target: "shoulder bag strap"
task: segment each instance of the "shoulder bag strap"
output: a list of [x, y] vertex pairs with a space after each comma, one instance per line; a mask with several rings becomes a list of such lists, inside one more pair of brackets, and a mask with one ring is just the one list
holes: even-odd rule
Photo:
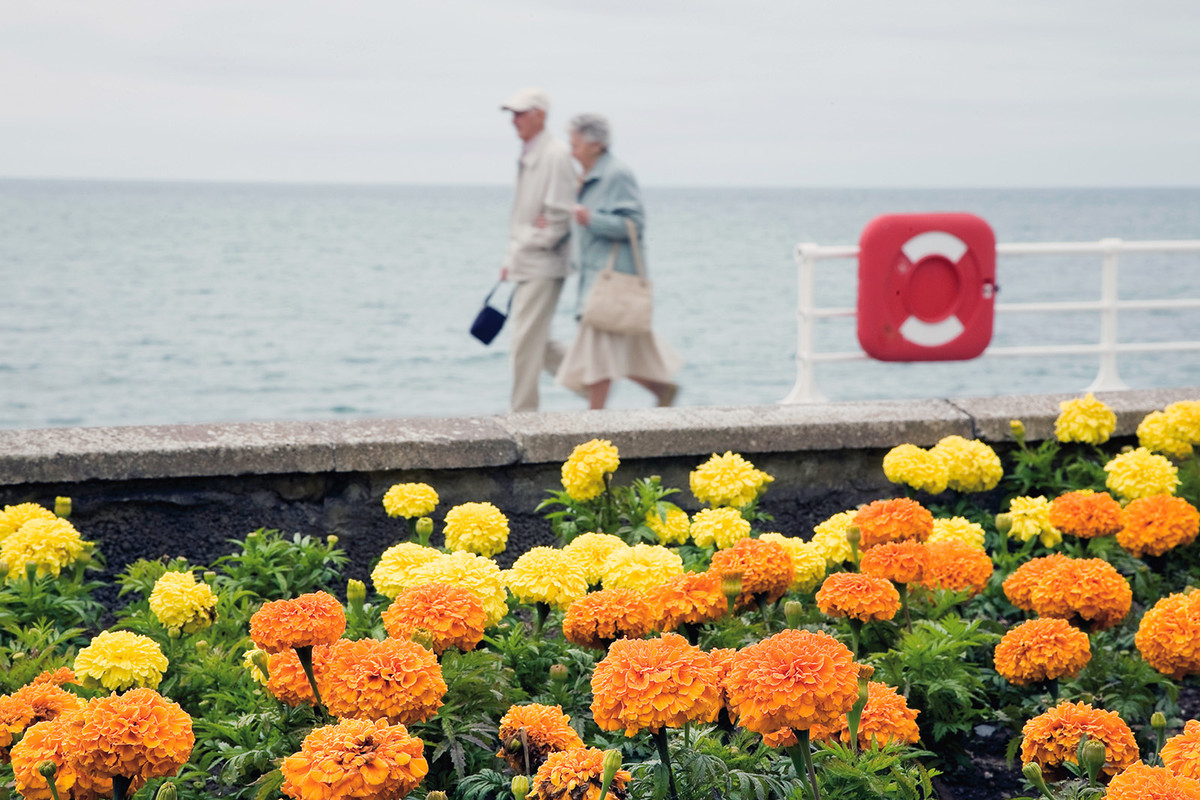
[[631, 250], [637, 272], [640, 278], [646, 279], [646, 273], [642, 259], [640, 249], [638, 243], [638, 235], [636, 226], [632, 220], [626, 218], [625, 222], [629, 232], [629, 238]]

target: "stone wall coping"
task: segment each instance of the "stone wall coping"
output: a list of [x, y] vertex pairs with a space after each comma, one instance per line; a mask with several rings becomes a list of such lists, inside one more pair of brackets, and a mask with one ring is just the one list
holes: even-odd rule
[[[256, 422], [146, 426], [0, 430], [0, 485], [272, 474], [467, 469], [562, 462], [576, 445], [591, 438], [611, 439], [625, 459], [707, 455], [716, 452], [764, 453], [886, 448], [907, 442], [926, 447], [951, 434], [997, 443], [1011, 440], [1009, 420], [1023, 420], [1030, 440], [1052, 438], [1060, 401], [1083, 396], [1067, 394], [775, 405], [509, 414], [489, 417], [415, 418], [306, 422]], [[1200, 387], [1097, 393], [1119, 418], [1115, 436], [1132, 436], [1144, 415], [1179, 400], [1200, 400]]]

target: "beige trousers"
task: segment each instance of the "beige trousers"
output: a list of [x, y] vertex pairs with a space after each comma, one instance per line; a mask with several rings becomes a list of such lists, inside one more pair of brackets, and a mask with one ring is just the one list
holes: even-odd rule
[[565, 351], [565, 345], [549, 338], [552, 320], [564, 282], [562, 278], [532, 279], [517, 283], [514, 291], [512, 309], [509, 320], [511, 335], [511, 361], [513, 376], [513, 387], [511, 399], [511, 412], [538, 411], [540, 373], [543, 368], [552, 374], [556, 373]]

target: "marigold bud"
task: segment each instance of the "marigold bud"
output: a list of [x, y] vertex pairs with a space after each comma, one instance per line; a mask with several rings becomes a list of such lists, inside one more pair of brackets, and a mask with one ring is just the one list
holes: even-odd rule
[[517, 775], [512, 779], [511, 786], [511, 790], [515, 800], [526, 800], [530, 790], [530, 781], [528, 777], [523, 775]]
[[1152, 714], [1150, 721], [1151, 727], [1157, 731], [1165, 729], [1167, 722], [1164, 712], [1157, 711]]
[[549, 669], [549, 676], [551, 681], [557, 684], [561, 684], [566, 681], [569, 675], [569, 670], [567, 666], [563, 664], [553, 664]]
[[1107, 760], [1107, 752], [1105, 744], [1098, 740], [1088, 740], [1083, 745], [1080, 752], [1080, 761], [1087, 770], [1090, 782], [1094, 783], [1096, 776], [1104, 766]]
[[1035, 762], [1030, 762], [1025, 764], [1022, 770], [1023, 774], [1028, 781], [1046, 797], [1053, 798], [1046, 784], [1040, 765]]
[[339, 538], [337, 535], [331, 534], [326, 537], [327, 544], [330, 548], [334, 546], [339, 542]]
[[177, 800], [177, 791], [174, 783], [168, 781], [162, 784], [155, 796], [155, 800]]
[[44, 760], [37, 765], [37, 771], [46, 779], [48, 783], [54, 779], [57, 771], [57, 766], [55, 762], [51, 760]]
[[217, 575], [216, 571], [211, 570], [207, 570], [203, 572], [202, 577], [206, 583], [212, 583], [216, 579]]
[[426, 796], [426, 800], [448, 800], [448, 796], [445, 792], [441, 791], [431, 791]]
[[1011, 432], [1018, 443], [1023, 442], [1026, 434], [1026, 430], [1022, 421], [1018, 419], [1012, 419], [1009, 423]]
[[209, 651], [209, 643], [205, 640], [199, 640], [195, 643], [195, 647], [199, 652], [203, 653]]
[[613, 780], [622, 763], [622, 758], [620, 752], [614, 749], [604, 751], [603, 766], [600, 800], [604, 799]]
[[803, 605], [798, 601], [791, 600], [784, 603], [784, 612], [787, 623], [791, 628], [797, 628], [801, 624], [803, 617]]
[[356, 609], [360, 609], [364, 603], [366, 598], [366, 587], [363, 581], [356, 579], [350, 579], [347, 583], [347, 599], [350, 605]]
[[432, 519], [426, 515], [417, 519], [415, 526], [416, 533], [425, 540], [432, 534], [434, 524]]
[[1010, 514], [1006, 513], [1002, 513], [995, 516], [995, 523], [996, 529], [1002, 534], [1006, 534], [1012, 529], [1012, 518]]
[[249, 658], [256, 668], [261, 672], [264, 677], [269, 679], [270, 672], [269, 669], [269, 657], [267, 653], [260, 649], [255, 649]]
[[55, 498], [55, 504], [54, 511], [55, 515], [61, 518], [68, 518], [72, 512], [72, 498], [64, 496], [59, 496]]

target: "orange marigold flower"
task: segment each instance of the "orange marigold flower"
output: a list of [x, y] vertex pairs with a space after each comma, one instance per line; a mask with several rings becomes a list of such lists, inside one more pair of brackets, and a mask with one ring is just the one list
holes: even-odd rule
[[861, 536], [860, 549], [865, 550], [885, 542], [913, 539], [921, 542], [929, 537], [933, 530], [933, 518], [931, 513], [917, 502], [906, 498], [895, 498], [875, 501], [861, 508], [854, 517], [854, 524], [859, 527]]
[[[290, 706], [311, 705], [316, 702], [307, 676], [295, 651], [289, 649], [268, 655], [268, 671], [267, 688], [278, 700]], [[318, 682], [322, 679], [328, 657], [329, 647], [322, 645], [313, 647], [312, 656], [314, 673]]]
[[842, 572], [828, 576], [815, 596], [819, 609], [828, 616], [846, 617], [864, 622], [892, 619], [901, 607], [900, 596], [894, 584], [888, 579], [867, 574]]
[[1091, 490], [1079, 490], [1058, 496], [1050, 502], [1048, 518], [1051, 525], [1062, 533], [1082, 538], [1097, 538], [1116, 534], [1122, 526], [1120, 504], [1106, 492], [1095, 492]]
[[593, 694], [592, 710], [595, 721], [604, 730], [624, 729], [626, 737], [645, 729], [656, 732], [665, 727], [679, 727], [690, 721], [711, 722], [716, 718], [721, 702], [716, 671], [708, 654], [689, 644], [684, 637], [666, 632], [660, 638], [647, 640], [626, 639], [613, 642], [605, 658], [596, 666], [591, 682]]
[[577, 732], [570, 725], [570, 717], [563, 713], [561, 706], [551, 706], [535, 704], [512, 706], [500, 720], [498, 734], [502, 749], [495, 755], [506, 759], [515, 773], [528, 775], [537, 771], [550, 753], [585, 747]]
[[345, 798], [360, 798], [366, 800], [390, 800], [404, 797], [418, 786], [428, 771], [428, 763], [424, 757], [422, 740], [411, 736], [403, 725], [388, 725], [382, 720], [374, 721], [349, 719], [313, 730], [303, 741], [301, 751], [284, 759], [281, 768], [284, 780], [281, 790], [294, 800], [341, 800]]
[[656, 630], [673, 631], [685, 623], [694, 625], [719, 619], [728, 612], [728, 603], [722, 591], [720, 575], [712, 572], [696, 573], [688, 572], [668, 579], [665, 583], [647, 590], [646, 597], [651, 607], [657, 611]]
[[724, 684], [725, 680], [728, 675], [733, 663], [733, 658], [737, 651], [733, 648], [716, 648], [708, 652], [717, 676], [717, 681], [721, 694], [722, 702], [728, 710], [728, 698]]
[[1048, 556], [1031, 559], [1012, 572], [1003, 582], [1003, 589], [1010, 602], [1016, 607], [1026, 611], [1033, 612], [1032, 591], [1047, 574], [1060, 567], [1072, 559], [1060, 553], [1055, 553]]
[[709, 571], [718, 575], [729, 573], [740, 573], [742, 577], [742, 591], [734, 605], [738, 608], [750, 607], [760, 601], [773, 603], [786, 593], [791, 583], [793, 571], [791, 557], [787, 548], [777, 542], [748, 538], [736, 541], [730, 548], [717, 551], [712, 557]]
[[986, 552], [961, 540], [943, 540], [926, 545], [926, 557], [921, 584], [927, 587], [956, 591], [968, 591], [974, 596], [985, 588], [994, 571], [994, 565]]
[[996, 671], [1012, 684], [1022, 685], [1052, 680], [1062, 677], [1075, 677], [1091, 658], [1090, 642], [1087, 634], [1073, 627], [1063, 619], [1048, 618], [1027, 621], [1012, 628], [1005, 634], [995, 648], [994, 657]]
[[[532, 779], [528, 800], [598, 800], [601, 791], [604, 768], [605, 751], [594, 748], [579, 748], [551, 753]], [[627, 784], [632, 780], [631, 772], [618, 768], [610, 785], [608, 795], [616, 800], [625, 800], [628, 796]]]
[[389, 637], [408, 640], [419, 627], [429, 633], [435, 654], [441, 655], [448, 647], [455, 647], [462, 651], [470, 651], [482, 640], [487, 621], [487, 615], [481, 600], [471, 591], [463, 587], [442, 583], [431, 583], [403, 590], [381, 616]]
[[1200, 674], [1200, 590], [1184, 594], [1173, 594], [1161, 599], [1143, 615], [1135, 639], [1135, 644], [1142, 657], [1155, 669], [1178, 680], [1190, 674]]
[[69, 711], [82, 709], [83, 703], [77, 696], [60, 688], [57, 684], [45, 681], [39, 683], [35, 681], [8, 695], [0, 696], [0, 763], [8, 759], [8, 749], [16, 736], [35, 724], [53, 719]]
[[150, 779], [174, 775], [189, 759], [194, 743], [191, 717], [177, 704], [149, 688], [138, 688], [123, 694], [90, 700], [84, 710], [84, 723], [80, 732], [75, 755], [81, 771], [109, 778], [122, 775], [130, 780], [130, 792], [136, 791]]
[[435, 654], [415, 642], [396, 639], [341, 640], [330, 646], [324, 671], [319, 679], [318, 686], [331, 714], [341, 718], [384, 720], [393, 725], [420, 722], [432, 717], [442, 704], [447, 688]]
[[1184, 498], [1160, 494], [1131, 500], [1122, 513], [1122, 528], [1117, 534], [1117, 543], [1138, 558], [1145, 553], [1158, 557], [1179, 546], [1190, 544], [1200, 532], [1200, 512]]
[[1107, 800], [1200, 800], [1200, 781], [1173, 773], [1167, 769], [1136, 763], [1126, 769], [1111, 780], [1107, 788], [1106, 796]]
[[783, 728], [807, 730], [817, 725], [828, 725], [850, 710], [857, 698], [859, 665], [854, 662], [852, 652], [830, 635], [819, 632], [789, 629], [738, 651], [724, 683], [730, 706], [737, 715], [741, 726], [761, 734], [774, 733]]
[[51, 761], [56, 765], [55, 783], [60, 800], [96, 800], [112, 796], [112, 777], [94, 775], [81, 769], [75, 757], [81, 729], [84, 723], [83, 709], [75, 709], [50, 720], [31, 726], [12, 750], [12, 762], [16, 789], [26, 800], [52, 800], [52, 793], [47, 781], [37, 768], [45, 761]]
[[568, 607], [562, 625], [564, 636], [568, 641], [581, 646], [604, 650], [614, 641], [623, 638], [640, 638], [654, 629], [656, 613], [651, 606], [644, 592], [631, 589], [606, 589], [588, 594]]
[[1031, 592], [1030, 597], [1034, 612], [1043, 617], [1056, 617], [1070, 620], [1077, 617], [1097, 629], [1105, 629], [1119, 624], [1129, 612], [1132, 600], [1132, 592], [1126, 579], [1109, 563], [1101, 559], [1069, 559], [1056, 569], [1047, 572]]
[[[868, 699], [863, 711], [858, 732], [858, 743], [861, 748], [870, 748], [873, 740], [882, 745], [893, 743], [914, 744], [921, 738], [916, 722], [919, 710], [910, 708], [905, 698], [897, 693], [896, 689], [880, 682], [870, 681], [868, 685]], [[849, 744], [850, 736], [848, 714], [842, 714], [833, 725], [823, 729], [820, 736], [816, 736], [817, 730], [813, 728], [814, 738], [825, 740], [838, 738], [845, 744]]]
[[920, 581], [923, 574], [926, 555], [926, 545], [918, 541], [907, 540], [899, 542], [886, 542], [873, 547], [864, 554], [860, 562], [860, 570], [864, 573], [889, 580], [893, 582], [906, 584]]
[[1115, 712], [1104, 711], [1083, 703], [1064, 702], [1029, 720], [1022, 729], [1021, 756], [1023, 763], [1036, 763], [1043, 769], [1059, 767], [1067, 762], [1078, 763], [1077, 750], [1080, 739], [1085, 733], [1089, 741], [1098, 741], [1106, 746], [1105, 772], [1111, 776], [1139, 760], [1138, 746], [1130, 729]]
[[72, 669], [64, 666], [51, 671], [48, 670], [41, 673], [30, 682], [33, 684], [50, 683], [59, 686], [66, 684], [75, 684], [77, 681], [76, 675]]
[[1190, 719], [1186, 724], [1183, 732], [1169, 739], [1165, 742], [1161, 751], [1161, 757], [1167, 769], [1173, 774], [1200, 781], [1200, 721]]
[[345, 629], [346, 621], [344, 609], [337, 599], [325, 592], [316, 592], [302, 595], [294, 599], [268, 602], [253, 615], [250, 622], [250, 635], [256, 645], [269, 653], [291, 648], [332, 643], [341, 637]]

